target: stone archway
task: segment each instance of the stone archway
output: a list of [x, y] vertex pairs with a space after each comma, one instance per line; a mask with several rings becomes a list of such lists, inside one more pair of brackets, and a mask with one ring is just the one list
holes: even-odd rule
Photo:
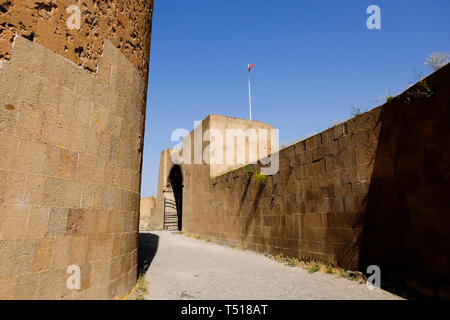
[[181, 231], [182, 229], [182, 219], [183, 197], [183, 178], [181, 168], [179, 165], [174, 165], [171, 170], [169, 174], [168, 181], [168, 185], [170, 188], [172, 190], [175, 202], [177, 215], [177, 222], [178, 230]]

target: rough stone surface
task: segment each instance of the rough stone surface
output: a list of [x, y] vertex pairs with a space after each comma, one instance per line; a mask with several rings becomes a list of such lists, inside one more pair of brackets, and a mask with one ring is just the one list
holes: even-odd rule
[[[141, 142], [143, 136], [146, 95], [146, 80], [129, 60], [109, 40], [105, 40], [97, 60], [103, 65], [111, 66], [106, 73], [116, 70], [122, 75], [114, 80], [99, 73], [92, 73], [37, 43], [17, 35], [13, 42], [10, 60], [1, 62], [0, 75], [0, 241], [0, 299], [108, 299], [121, 297], [134, 285], [137, 275], [137, 234], [139, 217], [140, 177], [142, 155]], [[78, 265], [81, 270], [81, 290], [66, 289], [67, 271], [68, 265]]]
[[[29, 0], [23, 1], [0, 0], [0, 59], [10, 59], [13, 39], [15, 34], [21, 35], [62, 56], [80, 66], [92, 72], [97, 72], [97, 68], [105, 70], [111, 67], [111, 62], [107, 61], [99, 62], [104, 50], [103, 39], [110, 39], [113, 46], [117, 47], [138, 71], [141, 76], [146, 80], [148, 71], [148, 59], [150, 48], [150, 39], [153, 4], [153, 0], [140, 1], [136, 0], [115, 1], [89, 0], [74, 1], [70, 0]], [[65, 10], [71, 5], [78, 5], [81, 13], [81, 29], [68, 29], [67, 22], [72, 13]], [[119, 56], [111, 56], [115, 60]], [[104, 73], [101, 77], [108, 76]]]
[[151, 211], [155, 209], [156, 205], [156, 198], [151, 196], [151, 197], [144, 198], [140, 200], [140, 215], [139, 226], [139, 230], [149, 230], [150, 228], [150, 223]]

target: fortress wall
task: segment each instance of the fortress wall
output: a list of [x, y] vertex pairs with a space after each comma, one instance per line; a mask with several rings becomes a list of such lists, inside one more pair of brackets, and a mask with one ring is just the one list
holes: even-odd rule
[[149, 230], [150, 228], [150, 224], [151, 214], [152, 210], [156, 207], [156, 198], [152, 196], [150, 197], [144, 198], [140, 200], [140, 207], [139, 230]]
[[[108, 299], [121, 297], [135, 284], [137, 275], [137, 236], [139, 216], [140, 181], [150, 39], [152, 1], [80, 1], [82, 12], [81, 30], [68, 30], [66, 25], [68, 1], [14, 1], [2, 3], [0, 45], [0, 219], [0, 299]], [[81, 290], [69, 290], [66, 285], [67, 267], [75, 264], [81, 268]], [[137, 41], [141, 44], [134, 47], [130, 44]]]
[[[103, 50], [103, 40], [108, 39], [127, 59], [140, 74], [146, 79], [148, 71], [153, 0], [140, 1], [136, 0], [111, 1], [93, 0], [29, 0], [25, 1], [0, 1], [0, 59], [11, 60], [12, 52], [12, 41], [15, 34], [19, 34], [75, 63], [92, 72], [96, 72]], [[72, 5], [77, 5], [81, 12], [81, 29], [68, 29], [67, 22], [72, 13], [65, 10]]]
[[196, 180], [191, 211], [183, 213], [184, 231], [214, 241], [242, 247], [259, 252], [331, 263], [348, 269], [365, 271], [368, 265], [378, 265], [381, 269], [382, 285], [395, 284], [431, 297], [450, 297], [450, 249], [449, 245], [450, 203], [447, 193], [450, 188], [449, 170], [450, 156], [450, 131], [448, 125], [450, 118], [450, 64], [383, 105], [280, 151], [280, 171], [274, 176], [258, 177], [259, 165], [253, 165], [253, 174], [242, 168], [208, 180]]
[[[202, 204], [206, 209], [209, 204], [208, 192], [207, 188], [211, 177], [215, 176], [219, 173], [228, 172], [249, 163], [250, 153], [253, 149], [253, 156], [257, 159], [260, 154], [267, 155], [271, 149], [271, 131], [274, 127], [262, 122], [219, 115], [209, 115], [193, 130], [183, 139], [183, 151], [178, 151], [180, 157], [184, 159], [184, 150], [191, 150], [189, 154], [180, 166], [182, 171], [183, 179], [183, 224], [188, 230], [190, 225], [195, 224], [199, 216], [193, 212]], [[152, 229], [162, 229], [164, 217], [164, 196], [170, 198], [174, 196], [168, 193], [168, 177], [174, 164], [171, 157], [172, 149], [168, 149], [161, 153], [158, 184], [157, 208], [152, 211], [150, 220]], [[237, 163], [239, 139], [234, 139], [233, 144], [226, 144], [227, 129], [235, 130], [239, 129], [248, 134], [248, 130], [254, 130], [258, 137], [263, 135], [258, 130], [263, 129], [268, 137], [264, 143], [256, 139], [254, 149], [250, 148], [249, 137], [242, 136], [245, 146], [242, 150], [244, 163]], [[210, 142], [215, 143], [222, 139], [223, 145], [217, 144], [215, 149], [222, 149], [222, 163], [212, 164], [215, 151]], [[226, 158], [227, 151], [234, 147], [234, 157], [232, 163], [227, 163]], [[195, 153], [197, 149], [200, 156], [196, 158]], [[196, 133], [200, 140], [196, 140]]]

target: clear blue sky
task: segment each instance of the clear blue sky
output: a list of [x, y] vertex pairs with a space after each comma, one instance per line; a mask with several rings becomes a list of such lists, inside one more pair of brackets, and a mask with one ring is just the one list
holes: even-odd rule
[[[153, 24], [142, 185], [142, 197], [156, 195], [160, 152], [176, 144], [169, 139], [173, 130], [179, 128], [193, 129], [194, 120], [201, 120], [211, 113], [248, 118], [247, 63], [257, 64], [252, 72], [253, 118], [271, 124], [280, 129], [280, 142], [289, 142], [326, 129], [336, 121], [341, 121], [351, 117], [351, 106], [374, 107], [378, 99], [389, 91], [393, 94], [400, 93], [408, 83], [417, 82], [416, 73], [427, 75], [432, 72], [424, 63], [429, 54], [436, 51], [450, 52], [450, 0], [414, 0], [365, 1], [361, 0], [326, 1], [318, 0], [228, 0], [155, 0]], [[381, 30], [368, 30], [366, 8], [374, 3], [381, 8]]]

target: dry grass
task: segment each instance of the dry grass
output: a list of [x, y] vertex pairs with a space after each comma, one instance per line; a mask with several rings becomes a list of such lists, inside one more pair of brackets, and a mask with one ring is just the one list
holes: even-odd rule
[[307, 271], [312, 274], [318, 272], [324, 273], [331, 274], [335, 276], [345, 278], [352, 281], [357, 281], [361, 283], [365, 283], [366, 279], [364, 275], [360, 272], [346, 270], [342, 268], [334, 266], [332, 263], [325, 263], [318, 261], [313, 260], [309, 261], [303, 261], [295, 258], [286, 257], [281, 253], [274, 256], [266, 253], [264, 255], [277, 262], [282, 263], [288, 266], [293, 267], [298, 267], [303, 269]]
[[125, 300], [145, 300], [145, 296], [148, 292], [147, 281], [144, 273], [141, 273], [138, 278], [136, 285], [134, 289], [128, 296]]

